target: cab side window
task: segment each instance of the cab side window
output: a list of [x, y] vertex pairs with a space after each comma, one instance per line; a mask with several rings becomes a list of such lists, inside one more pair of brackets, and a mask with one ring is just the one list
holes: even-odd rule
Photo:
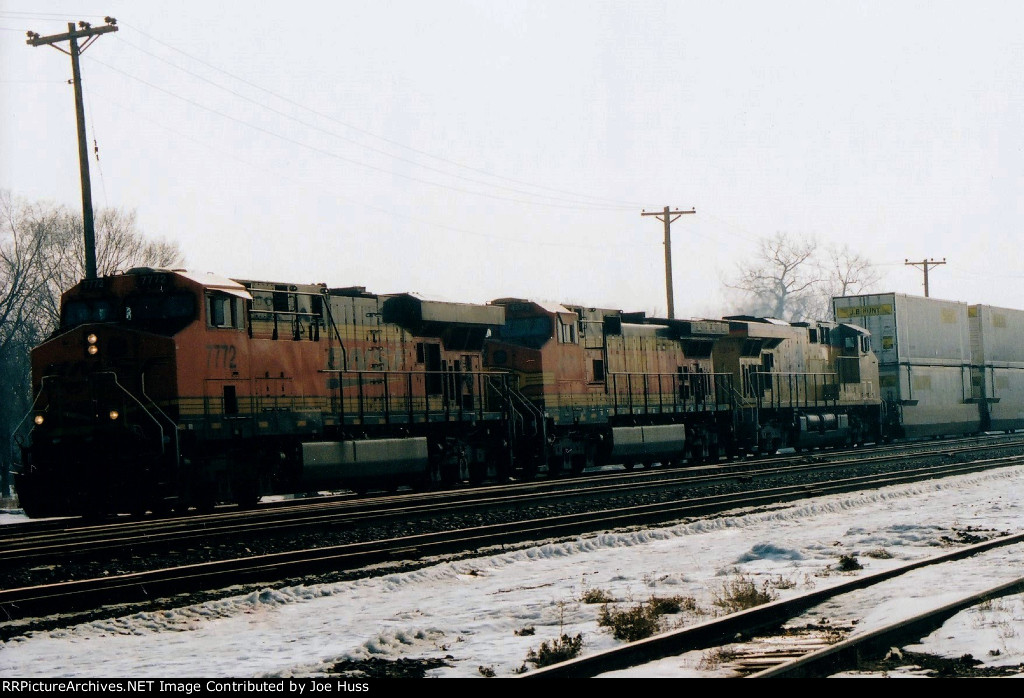
[[562, 343], [569, 343], [573, 344], [577, 343], [576, 327], [575, 323], [565, 323], [560, 316], [558, 319], [559, 335], [559, 341]]
[[242, 299], [223, 293], [213, 292], [206, 295], [207, 323], [209, 327], [243, 329], [244, 325], [241, 303]]

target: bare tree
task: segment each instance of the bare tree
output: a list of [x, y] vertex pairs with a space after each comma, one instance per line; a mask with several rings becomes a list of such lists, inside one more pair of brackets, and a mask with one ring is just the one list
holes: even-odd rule
[[21, 417], [30, 407], [28, 349], [44, 335], [48, 328], [40, 324], [37, 301], [46, 291], [46, 278], [43, 271], [51, 242], [51, 232], [61, 215], [57, 207], [44, 204], [31, 204], [15, 198], [7, 190], [0, 190], [0, 496], [6, 496], [9, 491], [8, 473], [12, 455], [9, 441]]
[[52, 232], [59, 224], [62, 214], [59, 208], [42, 204], [29, 204], [14, 198], [9, 191], [0, 190], [0, 358], [8, 351], [15, 339], [25, 331], [26, 326], [34, 321], [37, 309], [36, 302], [47, 283], [45, 270], [53, 239]]
[[[177, 243], [147, 240], [137, 228], [136, 212], [109, 208], [99, 210], [95, 216], [97, 272], [102, 277], [137, 266], [176, 267], [183, 265], [183, 255]], [[65, 211], [52, 228], [53, 244], [59, 249], [53, 249], [46, 261], [47, 293], [40, 299], [40, 303], [54, 325], [59, 322], [59, 306], [61, 293], [85, 277], [85, 260], [82, 215]]]
[[779, 232], [760, 241], [757, 256], [748, 263], [739, 265], [737, 279], [732, 283], [725, 283], [728, 287], [738, 291], [744, 296], [743, 306], [749, 314], [764, 315], [788, 320], [802, 318], [813, 302], [815, 289], [821, 281], [820, 270], [816, 262], [817, 242], [812, 238], [791, 236], [785, 233]]
[[832, 297], [869, 293], [876, 288], [882, 278], [876, 267], [864, 256], [851, 250], [847, 244], [840, 246], [833, 245], [828, 248], [828, 261], [823, 264], [823, 280], [818, 293], [818, 305], [815, 317], [819, 319], [832, 318], [832, 306], [831, 301]]
[[[6, 478], [12, 454], [9, 448], [11, 436], [30, 406], [29, 351], [59, 325], [60, 295], [84, 277], [84, 245], [81, 216], [57, 204], [29, 202], [14, 196], [8, 190], [0, 190], [0, 481], [0, 495], [6, 494]], [[97, 261], [98, 273], [108, 274], [135, 266], [180, 266], [184, 258], [177, 243], [147, 240], [137, 228], [135, 213], [103, 208], [96, 216]]]
[[832, 320], [831, 301], [832, 297], [872, 292], [882, 277], [868, 258], [850, 249], [848, 245], [828, 245], [823, 256], [817, 241], [812, 237], [794, 237], [782, 232], [760, 240], [757, 256], [748, 263], [739, 265], [736, 281], [724, 283], [727, 287], [739, 292], [738, 311], [754, 315], [764, 315], [789, 320], [811, 319]]

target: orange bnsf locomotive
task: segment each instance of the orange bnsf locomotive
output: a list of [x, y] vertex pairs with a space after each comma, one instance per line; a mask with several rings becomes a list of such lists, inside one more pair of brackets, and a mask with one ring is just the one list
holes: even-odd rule
[[616, 310], [543, 304], [515, 299], [503, 299], [492, 302], [506, 309], [506, 320], [487, 344], [487, 366], [512, 370], [523, 393], [543, 417], [546, 431], [544, 459], [549, 468], [579, 473], [589, 465], [612, 463], [629, 465], [713, 460], [753, 452], [773, 452], [782, 447], [837, 445], [877, 439], [880, 435], [882, 406], [877, 394], [878, 366], [861, 327], [828, 323], [790, 323], [749, 317], [708, 320], [659, 319]]
[[17, 434], [23, 459], [14, 486], [29, 516], [208, 509], [218, 502], [254, 503], [262, 495], [346, 488], [359, 491], [580, 473], [590, 465], [670, 463], [710, 459], [793, 446], [849, 443], [878, 438], [883, 420], [876, 361], [862, 328], [827, 323], [795, 324], [739, 317], [716, 320], [669, 320], [620, 311], [503, 299], [484, 305], [432, 301], [413, 294], [376, 295], [364, 289], [241, 281], [177, 270], [142, 268], [80, 283], [63, 295], [61, 328], [32, 353], [34, 404]]
[[14, 485], [28, 515], [161, 510], [194, 506], [206, 509], [218, 501], [254, 502], [260, 495], [345, 486], [359, 490], [383, 486], [475, 480], [507, 474], [507, 410], [508, 375], [481, 371], [484, 338], [505, 319], [499, 307], [433, 302], [410, 295], [377, 296], [362, 289], [234, 281], [210, 275], [144, 268], [80, 283], [63, 295], [61, 329], [32, 352], [34, 399], [30, 435]]

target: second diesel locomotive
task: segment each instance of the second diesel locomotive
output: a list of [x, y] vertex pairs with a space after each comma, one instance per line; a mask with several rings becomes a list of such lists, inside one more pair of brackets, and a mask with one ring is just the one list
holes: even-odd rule
[[880, 438], [885, 420], [876, 360], [864, 329], [852, 324], [783, 322], [745, 316], [713, 320], [671, 320], [607, 309], [554, 305], [507, 297], [485, 305], [434, 301], [411, 294], [372, 295], [363, 288], [239, 281], [176, 270], [142, 268], [82, 282], [64, 294], [60, 330], [32, 352], [34, 404], [17, 436], [24, 447], [14, 486], [29, 516], [200, 508], [225, 500], [249, 505], [261, 495], [345, 487], [357, 490], [576, 473], [596, 464], [694, 461], [795, 446], [849, 443]]

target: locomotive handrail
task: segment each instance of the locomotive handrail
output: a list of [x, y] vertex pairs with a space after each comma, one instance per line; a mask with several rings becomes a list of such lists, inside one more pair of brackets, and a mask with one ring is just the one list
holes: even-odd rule
[[[758, 407], [764, 406], [766, 389], [771, 395], [767, 402], [771, 407], [804, 407], [817, 406], [822, 404], [836, 406], [839, 400], [839, 375], [835, 372], [766, 371], [751, 371], [750, 375], [756, 386], [751, 386], [752, 397], [757, 403]], [[833, 398], [826, 395], [818, 398], [818, 389], [833, 385], [836, 389]], [[784, 387], [788, 389], [788, 400], [781, 395]], [[815, 381], [809, 387], [807, 380], [810, 376]], [[786, 377], [786, 385], [781, 381]], [[820, 384], [818, 377], [824, 379]], [[802, 387], [799, 378], [803, 378]]]
[[18, 423], [15, 428], [11, 433], [10, 441], [12, 445], [12, 452], [14, 443], [17, 441], [20, 446], [21, 444], [17, 437], [22, 428], [29, 417], [35, 410], [37, 404], [44, 391], [47, 378], [52, 378], [52, 376], [43, 376], [40, 382], [40, 388], [33, 400], [33, 402], [23, 418]]
[[250, 315], [287, 315], [299, 317], [313, 317], [320, 318], [319, 314], [312, 312], [300, 311], [296, 310], [294, 311], [290, 310], [286, 311], [257, 309], [250, 309]]
[[114, 385], [118, 388], [134, 401], [145, 414], [154, 422], [160, 433], [160, 439], [159, 437], [161, 455], [165, 454], [164, 430], [160, 423], [145, 406], [142, 402], [123, 386], [119, 382], [116, 373], [111, 371], [100, 371], [92, 375], [108, 375], [112, 376]]
[[[720, 393], [724, 393], [727, 398], [732, 388], [733, 374], [726, 372], [696, 372], [690, 373], [668, 372], [650, 372], [610, 371], [605, 375], [611, 379], [610, 383], [614, 412], [627, 409], [630, 416], [642, 408], [641, 414], [651, 414], [651, 403], [650, 378], [657, 378], [657, 406], [659, 412], [664, 412], [666, 407], [671, 407], [673, 412], [688, 411], [691, 406], [694, 411], [717, 411], [721, 405], [726, 404], [732, 407], [734, 401], [721, 402]], [[625, 377], [625, 391], [620, 391], [619, 377]], [[641, 380], [640, 392], [635, 389], [634, 380], [638, 376]], [[662, 378], [669, 378], [668, 393], [663, 385]], [[680, 388], [688, 388], [689, 393], [680, 397]], [[643, 404], [639, 406], [634, 404], [634, 399], [642, 398]], [[620, 398], [625, 398], [627, 405], [620, 405]], [[671, 401], [664, 399], [671, 393]]]
[[[510, 447], [514, 446], [516, 439], [515, 422], [518, 421], [522, 427], [524, 436], [531, 437], [539, 437], [541, 444], [547, 443], [547, 423], [543, 410], [522, 394], [518, 388], [518, 375], [508, 372], [497, 373], [488, 373], [487, 380], [491, 386], [504, 400], [510, 413], [508, 426], [510, 443]], [[533, 431], [530, 435], [525, 433], [526, 420], [521, 412], [515, 408], [517, 404], [531, 414], [533, 418]], [[512, 385], [514, 378], [517, 385]]]
[[[728, 387], [731, 399], [732, 397], [731, 407], [741, 409], [750, 408], [746, 405], [747, 399], [740, 391], [736, 389], [735, 384], [730, 384]], [[750, 409], [756, 409], [756, 407]]]
[[[334, 319], [331, 307], [330, 296], [324, 298], [322, 304], [326, 312], [327, 318], [336, 337], [340, 348], [342, 352], [342, 370], [347, 370], [347, 351], [345, 347], [337, 325]], [[328, 353], [330, 358], [331, 352]]]
[[[360, 423], [366, 418], [367, 406], [372, 400], [383, 401], [381, 414], [385, 424], [389, 424], [393, 414], [398, 414], [403, 405], [411, 420], [417, 412], [412, 405], [414, 400], [423, 400], [423, 418], [429, 422], [431, 414], [443, 414], [446, 421], [456, 414], [459, 421], [464, 420], [467, 414], [474, 414], [482, 418], [486, 409], [487, 396], [483, 389], [485, 380], [496, 375], [491, 371], [399, 370], [373, 369], [318, 369], [319, 373], [356, 376], [356, 383], [348, 389], [355, 388], [356, 394], [347, 396], [355, 399]], [[390, 378], [404, 378], [408, 390], [405, 394], [392, 395]], [[346, 386], [339, 381], [340, 411], [343, 417], [345, 412]], [[382, 395], [367, 395], [364, 388], [369, 385], [382, 385]], [[427, 385], [427, 377], [436, 377], [440, 379], [434, 392]], [[423, 378], [421, 390], [413, 392], [412, 378]], [[437, 398], [440, 402], [439, 408], [431, 409], [431, 398]], [[471, 399], [472, 407], [467, 407], [463, 398]], [[468, 393], [460, 392], [467, 387]], [[401, 404], [394, 408], [396, 402]]]
[[[140, 387], [142, 395], [156, 410], [159, 414], [165, 418], [170, 425], [174, 434], [175, 458], [175, 463], [176, 467], [181, 464], [180, 449], [180, 444], [177, 423], [168, 416], [151, 397], [148, 396], [145, 389], [145, 372], [140, 373]], [[163, 437], [161, 436], [161, 442]]]
[[[510, 403], [513, 398], [521, 406], [525, 407], [527, 411], [531, 413], [535, 419], [537, 424], [543, 424], [544, 420], [544, 414], [542, 410], [519, 391], [518, 388], [511, 386], [508, 381], [503, 380], [502, 384], [508, 397]], [[490, 378], [493, 380], [498, 377], [491, 373]]]

